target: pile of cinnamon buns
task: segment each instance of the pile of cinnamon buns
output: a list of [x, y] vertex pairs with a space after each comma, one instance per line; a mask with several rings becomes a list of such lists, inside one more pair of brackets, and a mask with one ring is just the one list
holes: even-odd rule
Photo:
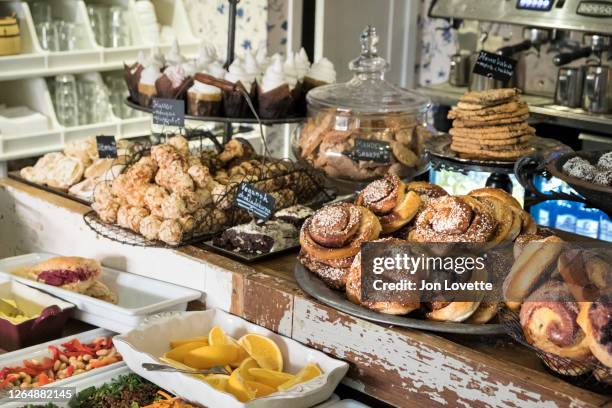
[[304, 196], [311, 197], [317, 189], [313, 180], [303, 172], [297, 170], [292, 163], [283, 161], [270, 161], [263, 163], [250, 146], [237, 140], [228, 141], [221, 153], [209, 150], [198, 153], [191, 153], [188, 142], [183, 136], [174, 136], [165, 143], [153, 146], [150, 156], [145, 156], [113, 180], [100, 182], [95, 188], [93, 208], [104, 223], [114, 224], [139, 234], [151, 241], [157, 240], [175, 246], [195, 237], [219, 232], [227, 227], [248, 221], [250, 217], [247, 212], [234, 207], [234, 197], [239, 183], [244, 181], [253, 183], [257, 187], [274, 196], [277, 210], [293, 205]]
[[425, 182], [404, 182], [394, 175], [387, 176], [369, 184], [361, 191], [354, 203], [339, 203], [323, 207], [304, 223], [300, 237], [301, 249], [299, 260], [304, 266], [317, 275], [330, 287], [337, 290], [345, 290], [349, 300], [379, 312], [400, 315], [425, 308], [425, 316], [432, 320], [460, 322], [485, 323], [496, 315], [498, 304], [487, 302], [372, 302], [361, 302], [361, 271], [360, 252], [361, 244], [368, 241], [388, 240], [392, 239], [417, 243], [472, 243], [488, 245], [514, 241], [520, 234], [535, 233], [537, 229], [535, 222], [511, 195], [500, 189], [490, 188], [477, 189], [464, 196], [452, 196], [439, 186]]
[[576, 244], [570, 244], [553, 235], [541, 231], [537, 234], [524, 235], [515, 245], [515, 262], [503, 285], [504, 298], [508, 307], [519, 312], [520, 322], [526, 341], [548, 354], [543, 360], [551, 370], [566, 376], [579, 376], [591, 372], [599, 381], [612, 384], [612, 252], [609, 246]]

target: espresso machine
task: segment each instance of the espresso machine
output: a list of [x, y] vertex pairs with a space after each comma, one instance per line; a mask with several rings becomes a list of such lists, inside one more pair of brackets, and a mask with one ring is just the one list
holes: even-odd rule
[[[442, 105], [452, 105], [468, 89], [483, 89], [506, 86], [514, 86], [522, 89], [524, 99], [530, 106], [532, 120], [549, 125], [570, 128], [581, 134], [592, 135], [606, 139], [612, 136], [612, 61], [611, 43], [612, 29], [612, 0], [433, 0], [428, 12], [429, 18], [442, 18], [453, 22], [458, 27], [457, 21], [477, 21], [480, 27], [493, 24], [509, 28], [510, 34], [503, 38], [503, 44], [489, 51], [516, 59], [518, 63], [511, 83], [503, 84], [489, 78], [473, 76], [468, 83], [452, 76], [447, 83], [420, 87], [420, 91]], [[455, 56], [455, 64], [466, 64], [465, 57]], [[471, 52], [478, 52], [483, 45], [483, 40]], [[485, 40], [488, 33], [480, 33]]]

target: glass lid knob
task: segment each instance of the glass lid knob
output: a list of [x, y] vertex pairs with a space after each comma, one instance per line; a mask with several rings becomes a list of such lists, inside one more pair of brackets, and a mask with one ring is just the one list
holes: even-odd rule
[[349, 67], [351, 70], [360, 73], [382, 73], [388, 69], [388, 65], [384, 59], [378, 56], [377, 43], [378, 45], [379, 38], [376, 32], [376, 28], [370, 25], [368, 25], [363, 31], [360, 36], [361, 49], [361, 53], [359, 57], [350, 62]]

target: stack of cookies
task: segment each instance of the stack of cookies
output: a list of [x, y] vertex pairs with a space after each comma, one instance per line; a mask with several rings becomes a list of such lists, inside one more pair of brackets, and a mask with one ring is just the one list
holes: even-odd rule
[[531, 144], [535, 131], [527, 122], [529, 111], [527, 104], [520, 100], [520, 90], [512, 88], [508, 88], [465, 93], [459, 100], [458, 105], [449, 112], [448, 118], [454, 120], [452, 128], [449, 132], [452, 138], [451, 149], [463, 157], [494, 160], [514, 160], [531, 152]]

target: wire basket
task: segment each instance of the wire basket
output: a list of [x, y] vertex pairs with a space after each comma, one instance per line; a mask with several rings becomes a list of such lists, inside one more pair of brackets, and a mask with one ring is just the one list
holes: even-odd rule
[[612, 369], [601, 364], [594, 358], [583, 361], [574, 360], [546, 352], [530, 344], [525, 337], [520, 321], [519, 314], [507, 308], [502, 308], [499, 313], [499, 318], [507, 334], [515, 341], [525, 347], [535, 352], [543, 363], [546, 370], [553, 375], [579, 387], [584, 388], [597, 393], [610, 395], [612, 392]]
[[[333, 195], [324, 188], [324, 182], [321, 175], [289, 160], [271, 159], [256, 156], [227, 170], [217, 170], [216, 178], [227, 177], [226, 184], [218, 184], [219, 188], [211, 192], [212, 203], [198, 209], [193, 215], [193, 222], [177, 244], [173, 245], [159, 240], [147, 239], [138, 232], [118, 225], [105, 223], [94, 210], [84, 214], [84, 220], [87, 226], [99, 235], [111, 240], [132, 246], [173, 248], [196, 243], [209, 239], [230, 227], [248, 222], [252, 217], [246, 210], [234, 206], [237, 189], [241, 182], [248, 182], [273, 196], [276, 202], [276, 210], [297, 204], [316, 206], [333, 199]], [[216, 154], [214, 150], [204, 149], [200, 154], [204, 163]], [[207, 163], [211, 168], [215, 168], [215, 163]]]

